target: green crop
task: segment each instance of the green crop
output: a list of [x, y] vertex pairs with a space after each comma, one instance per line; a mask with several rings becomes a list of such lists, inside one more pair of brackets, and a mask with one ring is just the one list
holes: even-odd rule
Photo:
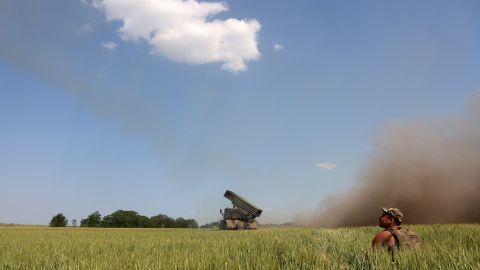
[[423, 241], [422, 247], [414, 251], [402, 251], [397, 254], [393, 263], [389, 254], [385, 251], [375, 252], [370, 251], [370, 241], [379, 228], [371, 227], [327, 229], [319, 228], [261, 229], [254, 231], [228, 231], [189, 229], [132, 229], [12, 227], [0, 227], [0, 269], [242, 269], [480, 269], [480, 226], [476, 224], [468, 225], [425, 225], [405, 226], [421, 234]]

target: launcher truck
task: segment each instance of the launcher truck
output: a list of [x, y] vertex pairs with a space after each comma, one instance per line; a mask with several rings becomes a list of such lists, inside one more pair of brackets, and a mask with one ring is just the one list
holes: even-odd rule
[[233, 206], [232, 208], [225, 208], [223, 213], [221, 209], [220, 212], [224, 218], [220, 222], [220, 229], [227, 230], [235, 230], [252, 229], [256, 229], [258, 224], [254, 219], [261, 216], [262, 210], [257, 207], [240, 196], [231, 191], [226, 190], [224, 196], [232, 202]]

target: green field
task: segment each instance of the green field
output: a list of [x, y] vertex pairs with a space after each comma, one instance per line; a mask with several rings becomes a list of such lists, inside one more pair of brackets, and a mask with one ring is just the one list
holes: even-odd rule
[[371, 252], [369, 246], [372, 238], [379, 228], [371, 227], [328, 229], [289, 228], [285, 229], [260, 229], [256, 231], [226, 231], [191, 229], [100, 229], [82, 228], [0, 227], [0, 269], [395, 269], [480, 269], [480, 224], [468, 225], [424, 225], [406, 226], [420, 234], [423, 239], [423, 246], [414, 252], [406, 251], [398, 253], [394, 264], [387, 252]]

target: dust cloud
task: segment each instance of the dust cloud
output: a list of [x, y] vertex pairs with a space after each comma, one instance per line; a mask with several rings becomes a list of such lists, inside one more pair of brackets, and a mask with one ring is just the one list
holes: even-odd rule
[[332, 195], [322, 201], [318, 209], [308, 221], [309, 225], [330, 227], [370, 225], [376, 224], [380, 213], [380, 207], [397, 207], [405, 214], [405, 223], [447, 223], [480, 222], [480, 151], [480, 91], [470, 97], [468, 109], [463, 115], [433, 119], [427, 119], [390, 124], [379, 131], [374, 140], [374, 150], [364, 170], [360, 173], [359, 180], [353, 188], [347, 191]]

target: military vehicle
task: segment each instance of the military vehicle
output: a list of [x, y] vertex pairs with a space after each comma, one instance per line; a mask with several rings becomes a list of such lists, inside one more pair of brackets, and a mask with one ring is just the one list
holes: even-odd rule
[[220, 212], [224, 218], [220, 222], [220, 229], [227, 230], [235, 230], [252, 229], [256, 229], [258, 225], [254, 218], [261, 216], [262, 210], [257, 207], [240, 196], [231, 191], [226, 190], [224, 196], [232, 202], [234, 208], [225, 208], [223, 213], [221, 209]]

